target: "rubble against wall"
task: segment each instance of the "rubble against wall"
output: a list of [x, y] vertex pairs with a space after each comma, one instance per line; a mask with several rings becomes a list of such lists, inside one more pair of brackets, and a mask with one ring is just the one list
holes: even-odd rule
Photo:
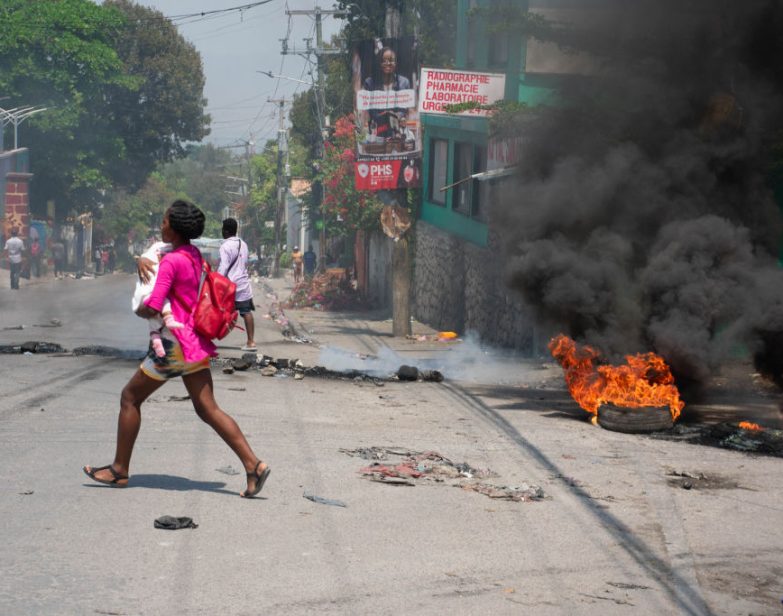
[[524, 303], [520, 297], [504, 285], [504, 265], [499, 260], [500, 251], [490, 243], [490, 247], [481, 247], [448, 234], [420, 219], [416, 227], [414, 289], [414, 315], [420, 321], [438, 330], [450, 330], [464, 333], [475, 331], [484, 343], [538, 353], [534, 342], [536, 335]]

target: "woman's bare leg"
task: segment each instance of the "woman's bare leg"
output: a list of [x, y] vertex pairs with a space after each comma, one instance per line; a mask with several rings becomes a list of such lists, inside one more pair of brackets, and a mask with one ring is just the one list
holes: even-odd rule
[[[112, 467], [117, 474], [124, 476], [128, 476], [130, 462], [134, 446], [141, 425], [141, 405], [151, 394], [162, 386], [166, 382], [155, 380], [144, 374], [141, 370], [137, 371], [122, 390], [121, 396], [115, 456]], [[96, 472], [95, 477], [99, 479], [112, 480], [113, 476], [109, 469]], [[121, 485], [127, 484], [127, 479], [117, 482]], [[86, 466], [85, 470], [90, 471], [92, 467]]]
[[252, 492], [255, 487], [256, 478], [251, 474], [255, 472], [261, 473], [268, 466], [263, 463], [258, 467], [260, 460], [253, 451], [235, 420], [219, 407], [214, 397], [212, 376], [210, 370], [205, 369], [183, 377], [183, 381], [188, 392], [197, 414], [204, 422], [211, 426], [238, 456], [247, 473], [249, 473], [247, 491]]

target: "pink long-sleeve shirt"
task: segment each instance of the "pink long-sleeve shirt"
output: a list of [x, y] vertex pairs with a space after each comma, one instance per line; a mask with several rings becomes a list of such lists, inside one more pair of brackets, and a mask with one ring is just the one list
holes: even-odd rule
[[[180, 329], [174, 329], [170, 332], [179, 340], [185, 362], [194, 362], [217, 355], [217, 350], [212, 341], [195, 332], [192, 312], [197, 300], [198, 288], [200, 279], [202, 258], [199, 249], [189, 244], [179, 247], [164, 256], [159, 265], [156, 283], [145, 305], [160, 312], [167, 297], [171, 303], [173, 317], [185, 326]], [[176, 298], [172, 291], [176, 291]], [[192, 258], [188, 258], [188, 253]], [[187, 305], [183, 306], [184, 301]]]

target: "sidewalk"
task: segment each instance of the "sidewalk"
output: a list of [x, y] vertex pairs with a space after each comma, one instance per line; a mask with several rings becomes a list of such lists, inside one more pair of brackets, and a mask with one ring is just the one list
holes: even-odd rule
[[[258, 278], [254, 284], [256, 339], [260, 352], [270, 356], [300, 359], [307, 366], [321, 366], [335, 370], [380, 370], [394, 373], [403, 364], [442, 372], [446, 378], [502, 385], [522, 385], [554, 379], [562, 380], [562, 370], [548, 357], [528, 357], [510, 349], [487, 349], [469, 338], [444, 341], [438, 339], [438, 331], [412, 318], [411, 337], [394, 337], [390, 310], [358, 311], [323, 311], [311, 309], [288, 309], [280, 307], [289, 297], [294, 286], [291, 275], [278, 278]], [[241, 354], [240, 348], [244, 342], [244, 332], [234, 331], [220, 346], [221, 355], [233, 357]]]

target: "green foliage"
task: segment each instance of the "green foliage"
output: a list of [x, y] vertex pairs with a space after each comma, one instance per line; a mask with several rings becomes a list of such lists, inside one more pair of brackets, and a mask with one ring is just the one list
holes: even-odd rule
[[59, 0], [55, 2], [31, 2], [27, 0], [4, 0], [0, 9], [0, 93], [8, 98], [4, 108], [32, 105], [48, 106], [49, 110], [33, 117], [20, 127], [20, 145], [30, 149], [31, 170], [35, 175], [30, 202], [34, 213], [44, 213], [46, 200], [55, 200], [59, 218], [73, 209], [93, 208], [100, 200], [101, 191], [114, 185], [132, 190], [141, 185], [155, 165], [181, 153], [181, 140], [200, 139], [206, 132], [207, 117], [203, 113], [203, 79], [199, 55], [158, 12], [137, 6], [125, 0], [111, 0], [100, 6], [89, 0]]
[[280, 268], [285, 269], [292, 267], [292, 257], [291, 253], [286, 251], [281, 253], [279, 259], [279, 264]]
[[114, 180], [130, 187], [142, 181], [158, 163], [171, 160], [184, 154], [183, 143], [187, 141], [199, 141], [208, 134], [209, 117], [204, 112], [206, 102], [203, 96], [205, 80], [200, 56], [195, 47], [181, 36], [174, 25], [158, 11], [134, 3], [129, 0], [107, 0], [103, 5], [124, 15], [125, 26], [113, 34], [113, 45], [124, 64], [125, 72], [138, 80], [138, 87], [132, 90], [114, 88], [108, 103], [113, 129], [124, 143], [126, 154], [125, 160], [114, 172]]
[[318, 177], [321, 181], [324, 189], [323, 206], [324, 221], [327, 233], [332, 236], [346, 236], [358, 230], [369, 230], [378, 229], [382, 204], [374, 193], [356, 190], [354, 176], [354, 126], [352, 116], [346, 116], [337, 120], [332, 138], [325, 145], [325, 152]]
[[159, 234], [159, 227], [165, 210], [177, 196], [166, 184], [163, 178], [157, 174], [153, 174], [141, 189], [132, 194], [120, 189], [110, 194], [96, 221], [96, 239], [103, 241], [113, 240], [120, 246], [126, 245], [130, 240], [143, 242], [153, 234]]
[[205, 212], [207, 218], [204, 235], [208, 237], [220, 237], [220, 233], [224, 208], [231, 205], [231, 196], [226, 191], [226, 175], [232, 160], [231, 153], [208, 144], [189, 148], [188, 157], [165, 164], [160, 167], [159, 175], [169, 190], [179, 198], [184, 198], [193, 202]]
[[539, 14], [529, 12], [526, 6], [519, 6], [512, 2], [497, 2], [491, 7], [473, 7], [468, 14], [470, 19], [483, 19], [487, 25], [487, 29], [491, 34], [512, 33], [519, 36], [527, 36], [541, 40], [557, 42], [564, 31], [566, 30]]

